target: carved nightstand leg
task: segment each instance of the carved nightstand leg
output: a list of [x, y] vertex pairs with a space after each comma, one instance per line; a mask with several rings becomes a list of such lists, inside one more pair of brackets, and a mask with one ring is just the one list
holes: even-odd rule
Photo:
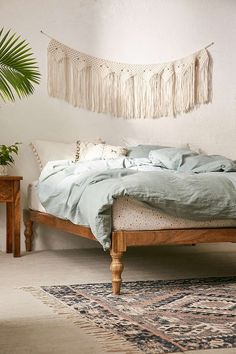
[[112, 273], [112, 291], [114, 295], [119, 295], [120, 293], [121, 284], [122, 280], [121, 275], [124, 268], [123, 264], [121, 259], [122, 259], [123, 252], [115, 252], [112, 250], [111, 249], [110, 253], [112, 260], [111, 264], [110, 269]]
[[24, 236], [25, 234], [25, 242], [26, 250], [27, 252], [32, 251], [32, 247], [33, 231], [33, 223], [30, 218], [30, 211], [25, 209], [23, 214], [23, 218], [25, 227]]

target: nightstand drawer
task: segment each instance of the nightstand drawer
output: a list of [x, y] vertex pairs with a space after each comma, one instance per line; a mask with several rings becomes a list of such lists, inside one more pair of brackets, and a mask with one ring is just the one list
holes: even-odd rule
[[0, 202], [8, 201], [12, 201], [13, 197], [13, 185], [12, 181], [7, 181], [5, 180], [1, 181], [0, 179]]

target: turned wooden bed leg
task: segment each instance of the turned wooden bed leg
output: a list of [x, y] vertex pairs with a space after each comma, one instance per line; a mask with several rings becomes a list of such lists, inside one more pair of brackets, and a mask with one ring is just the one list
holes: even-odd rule
[[125, 253], [126, 249], [126, 240], [123, 232], [121, 231], [116, 231], [112, 232], [112, 244], [111, 248], [110, 253], [112, 260], [111, 264], [110, 269], [112, 273], [112, 292], [115, 296], [120, 294], [121, 285], [122, 281], [121, 275], [124, 268], [124, 266], [122, 262], [122, 256], [124, 251]]
[[23, 213], [23, 219], [25, 227], [24, 236], [25, 234], [25, 242], [26, 250], [27, 252], [32, 251], [32, 247], [33, 231], [33, 222], [30, 218], [30, 211], [26, 209], [25, 209]]
[[114, 295], [119, 295], [120, 293], [121, 284], [122, 280], [121, 275], [124, 268], [124, 266], [122, 262], [122, 257], [123, 253], [121, 252], [115, 252], [111, 250], [110, 253], [112, 260], [111, 264], [110, 269], [112, 273], [112, 291]]

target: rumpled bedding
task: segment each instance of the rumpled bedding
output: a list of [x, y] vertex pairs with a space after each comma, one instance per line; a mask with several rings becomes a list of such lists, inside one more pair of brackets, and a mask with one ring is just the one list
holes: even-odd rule
[[109, 249], [111, 244], [112, 220], [112, 205], [115, 199], [124, 196], [130, 196], [152, 207], [174, 216], [197, 220], [218, 219], [231, 219], [236, 218], [236, 162], [221, 156], [215, 156], [200, 155], [185, 149], [168, 148], [150, 151], [149, 158], [128, 158], [124, 157], [111, 160], [100, 160], [80, 162], [75, 163], [69, 160], [61, 161], [52, 161], [47, 164], [40, 175], [38, 186], [38, 193], [40, 201], [48, 213], [77, 224], [90, 227], [93, 233], [105, 250]]

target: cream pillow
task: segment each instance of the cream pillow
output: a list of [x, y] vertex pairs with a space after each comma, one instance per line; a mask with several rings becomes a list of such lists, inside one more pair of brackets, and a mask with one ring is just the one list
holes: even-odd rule
[[115, 146], [102, 143], [97, 144], [89, 142], [77, 141], [76, 161], [84, 161], [102, 159], [114, 159], [122, 156], [126, 156], [128, 152], [128, 149], [121, 146]]
[[30, 145], [37, 160], [40, 170], [45, 166], [48, 161], [59, 160], [74, 160], [75, 162], [76, 150], [76, 142], [72, 143], [65, 143], [50, 141], [38, 140], [36, 140], [32, 142], [31, 141]]
[[197, 145], [190, 143], [187, 144], [187, 145], [190, 150], [199, 154], [204, 154], [205, 152]]

